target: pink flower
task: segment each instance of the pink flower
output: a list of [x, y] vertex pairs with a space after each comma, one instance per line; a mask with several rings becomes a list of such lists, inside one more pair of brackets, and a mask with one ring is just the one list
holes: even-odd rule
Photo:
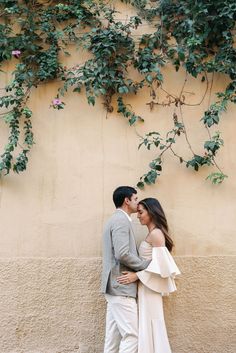
[[15, 58], [19, 58], [21, 54], [21, 51], [19, 50], [14, 50], [13, 49], [12, 54]]
[[62, 103], [62, 101], [60, 99], [56, 98], [54, 100], [53, 98], [52, 104], [55, 106], [61, 105]]
[[52, 105], [51, 105], [54, 109], [61, 110], [59, 109], [64, 109], [65, 103], [63, 102], [58, 98], [54, 98], [52, 101]]

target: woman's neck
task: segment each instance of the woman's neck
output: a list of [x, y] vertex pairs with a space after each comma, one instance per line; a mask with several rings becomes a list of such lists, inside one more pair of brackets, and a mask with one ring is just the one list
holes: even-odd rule
[[147, 224], [147, 227], [149, 231], [149, 234], [154, 228], [155, 230], [156, 226], [155, 224], [151, 222], [150, 224]]

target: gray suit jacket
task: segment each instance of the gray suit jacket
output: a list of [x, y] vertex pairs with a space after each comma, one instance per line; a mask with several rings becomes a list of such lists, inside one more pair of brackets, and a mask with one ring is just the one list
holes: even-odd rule
[[131, 223], [125, 214], [120, 210], [118, 208], [105, 225], [103, 237], [103, 260], [102, 283], [102, 293], [107, 293], [113, 295], [136, 297], [137, 293], [137, 282], [126, 285], [119, 284], [116, 280], [117, 276], [121, 275], [123, 271], [137, 271], [145, 269], [151, 261], [144, 260], [138, 257], [138, 255], [132, 227]]

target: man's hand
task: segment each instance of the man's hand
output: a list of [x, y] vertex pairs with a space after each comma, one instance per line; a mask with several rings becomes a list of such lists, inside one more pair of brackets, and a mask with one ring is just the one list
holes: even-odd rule
[[138, 277], [135, 272], [133, 272], [124, 271], [121, 276], [117, 277], [117, 282], [121, 284], [126, 285], [137, 281], [138, 279]]

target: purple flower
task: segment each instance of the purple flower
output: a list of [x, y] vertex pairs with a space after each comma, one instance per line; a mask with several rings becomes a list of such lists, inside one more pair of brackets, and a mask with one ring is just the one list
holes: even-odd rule
[[14, 50], [13, 49], [12, 54], [15, 58], [19, 58], [21, 54], [21, 51], [19, 50]]
[[56, 98], [54, 100], [53, 98], [52, 104], [55, 106], [61, 105], [62, 103], [62, 101], [60, 99]]

